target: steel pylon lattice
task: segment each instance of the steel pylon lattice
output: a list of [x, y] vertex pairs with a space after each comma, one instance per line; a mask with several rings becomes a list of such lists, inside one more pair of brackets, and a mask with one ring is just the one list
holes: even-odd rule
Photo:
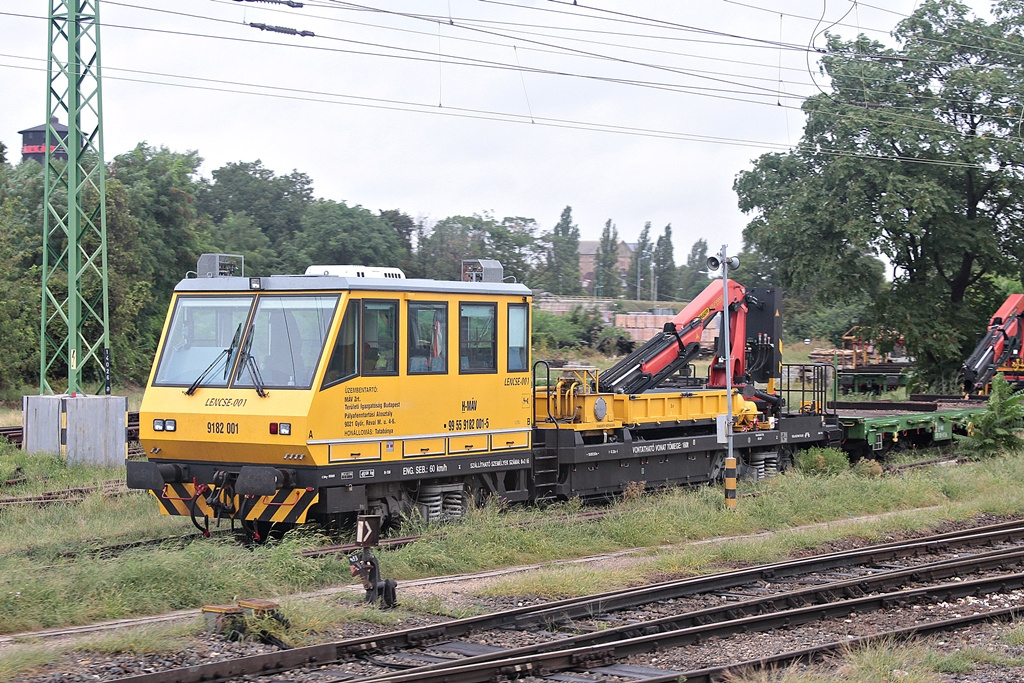
[[[109, 318], [105, 196], [105, 174], [102, 127], [99, 0], [50, 0], [46, 145], [40, 353], [40, 393], [54, 393], [50, 381], [56, 373], [67, 367], [67, 393], [84, 392], [83, 379], [102, 383], [107, 394], [110, 390]], [[61, 117], [69, 121], [66, 139], [54, 129]], [[66, 164], [59, 156], [66, 153]]]

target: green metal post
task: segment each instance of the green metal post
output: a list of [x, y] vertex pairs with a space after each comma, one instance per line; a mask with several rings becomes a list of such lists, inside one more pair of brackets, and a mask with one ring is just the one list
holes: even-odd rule
[[[43, 280], [40, 346], [40, 393], [54, 393], [49, 379], [66, 366], [68, 393], [83, 392], [83, 378], [102, 383], [105, 393], [109, 393], [109, 317], [105, 199], [105, 173], [102, 136], [102, 113], [100, 77], [99, 0], [50, 0], [47, 115], [43, 244]], [[66, 139], [54, 127], [62, 115], [69, 121]]]

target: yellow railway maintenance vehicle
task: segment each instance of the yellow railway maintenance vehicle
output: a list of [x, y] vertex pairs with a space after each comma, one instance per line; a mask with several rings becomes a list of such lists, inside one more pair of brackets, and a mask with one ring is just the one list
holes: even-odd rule
[[[831, 435], [820, 410], [823, 389], [795, 415], [785, 414], [774, 384], [782, 367], [777, 345], [782, 325], [772, 289], [748, 293], [739, 283], [729, 282], [729, 301], [723, 305], [722, 285], [714, 283], [655, 338], [610, 369], [531, 367], [531, 289], [502, 281], [500, 265], [492, 261], [465, 262], [463, 281], [407, 280], [398, 269], [312, 265], [304, 275], [257, 277], [221, 276], [219, 265], [177, 284], [140, 413], [140, 438], [148, 460], [127, 462], [128, 487], [151, 490], [164, 514], [190, 516], [198, 528], [208, 531], [210, 519], [239, 521], [251, 536], [264, 538], [272, 524], [326, 523], [364, 512], [391, 517], [417, 510], [427, 522], [456, 516], [490, 494], [515, 503], [620, 494], [632, 481], [654, 486], [706, 482], [721, 478], [726, 451], [717, 432], [730, 400], [735, 417], [734, 442], [742, 466], [762, 474], [784, 466], [796, 446], [828, 443]], [[697, 355], [703, 326], [725, 309], [731, 317], [735, 387], [732, 397], [722, 388], [724, 360], [716, 356], [708, 382], [680, 389], [660, 386]], [[534, 388], [535, 373], [545, 384]]]

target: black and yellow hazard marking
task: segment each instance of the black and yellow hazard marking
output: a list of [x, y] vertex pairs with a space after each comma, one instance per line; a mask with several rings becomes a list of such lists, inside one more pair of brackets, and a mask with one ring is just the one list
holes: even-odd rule
[[162, 491], [151, 491], [160, 504], [161, 514], [183, 516], [190, 516], [194, 504], [197, 517], [210, 517], [214, 513], [206, 503], [203, 495], [195, 496], [195, 490], [196, 486], [192, 483], [166, 483]]
[[310, 507], [318, 501], [318, 494], [315, 490], [303, 488], [281, 489], [273, 496], [265, 496], [257, 498], [252, 502], [247, 501], [245, 519], [251, 521], [302, 523], [306, 521], [306, 516]]
[[736, 509], [736, 490], [737, 482], [736, 457], [727, 457], [725, 463], [725, 492], [726, 506], [731, 510]]
[[[275, 495], [258, 497], [244, 500], [242, 496], [235, 495], [234, 501], [234, 510], [244, 510], [244, 519], [250, 521], [304, 523], [309, 510], [319, 499], [318, 492], [304, 488], [280, 489]], [[191, 483], [167, 483], [162, 491], [150, 491], [160, 504], [161, 513], [167, 515], [190, 516], [194, 505], [196, 517], [213, 517], [215, 513], [205, 501], [210, 489], [206, 489], [201, 495], [195, 496], [195, 485]]]

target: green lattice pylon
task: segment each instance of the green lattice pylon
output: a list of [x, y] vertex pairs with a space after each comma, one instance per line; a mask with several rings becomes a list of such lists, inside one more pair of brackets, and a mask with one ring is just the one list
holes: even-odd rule
[[[107, 289], [107, 260], [104, 163], [102, 133], [99, 0], [50, 0], [45, 185], [45, 210], [43, 232], [41, 337], [40, 350], [40, 393], [54, 393], [50, 380], [67, 368], [67, 393], [84, 392], [83, 379], [109, 392], [109, 309]], [[68, 121], [66, 139], [54, 127], [61, 117]]]

